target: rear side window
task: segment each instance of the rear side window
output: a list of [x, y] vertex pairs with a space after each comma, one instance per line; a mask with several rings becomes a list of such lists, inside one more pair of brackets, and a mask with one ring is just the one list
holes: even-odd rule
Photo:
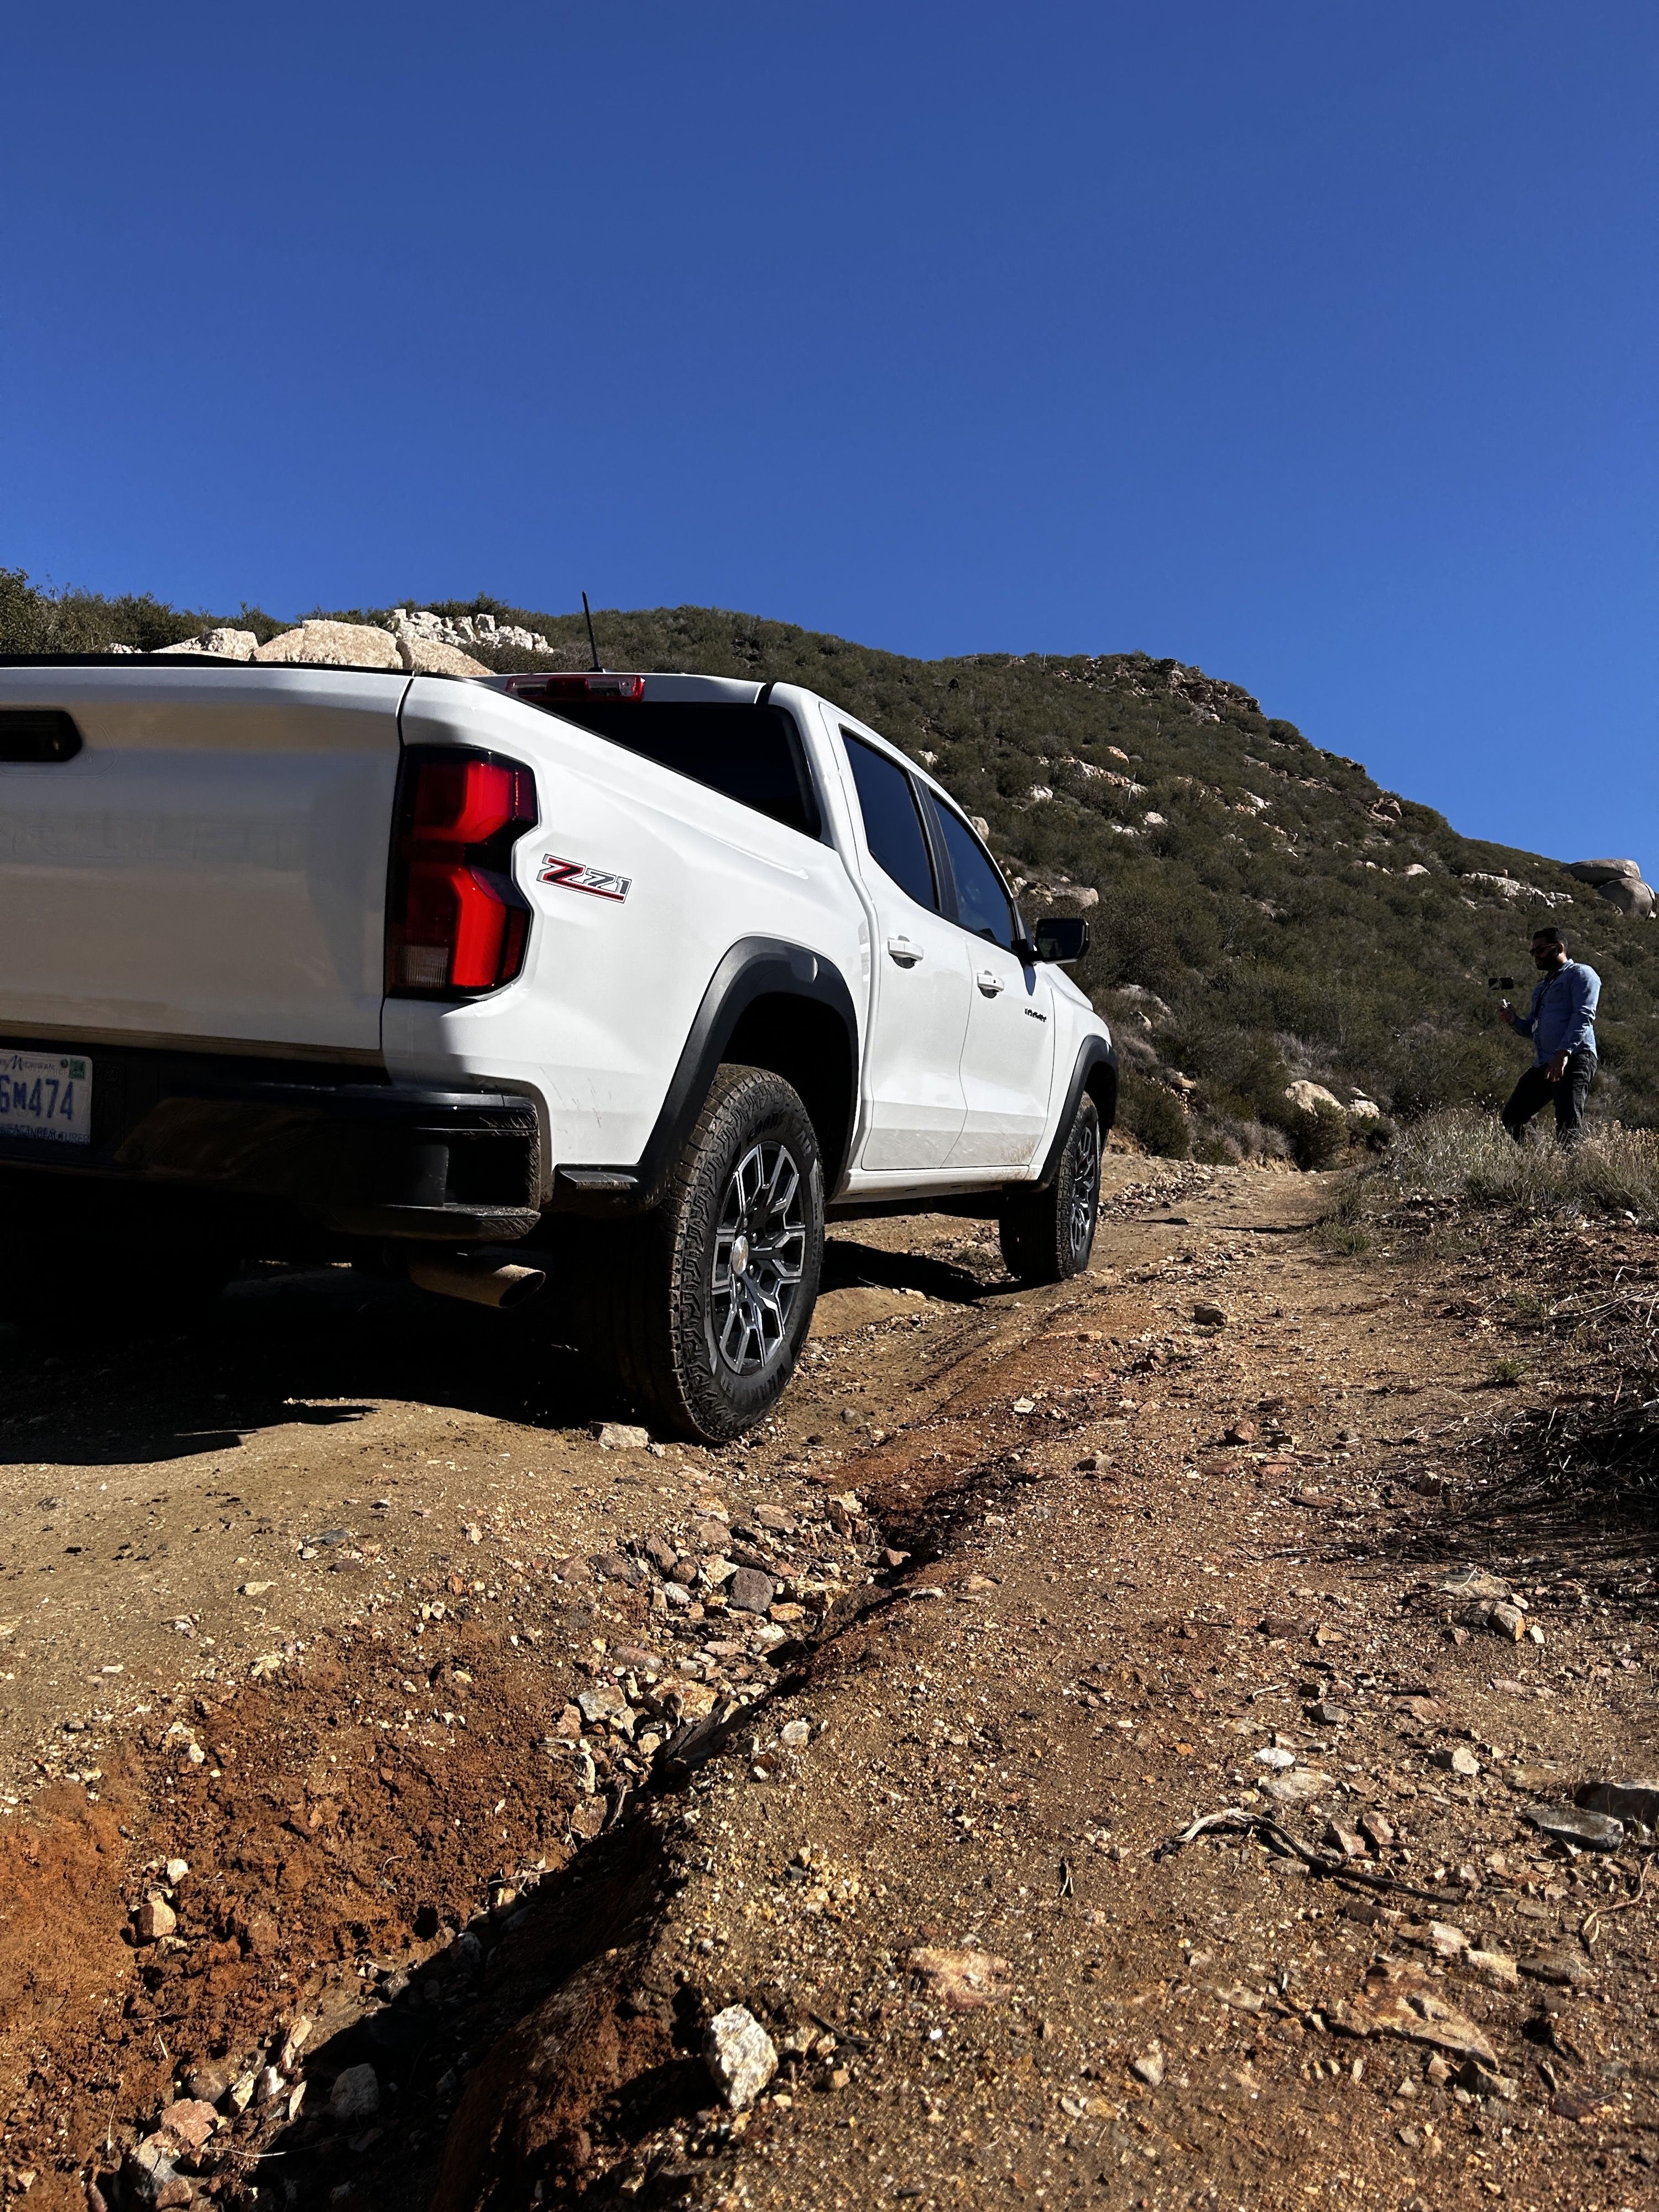
[[818, 839], [821, 824], [816, 798], [794, 722], [782, 708], [720, 702], [567, 700], [547, 701], [547, 710], [623, 748], [705, 785], [809, 837]]
[[876, 864], [918, 904], [938, 910], [939, 901], [931, 855], [911, 779], [893, 760], [843, 729], [842, 733], [859, 797], [868, 849]]
[[989, 857], [972, 831], [950, 808], [936, 804], [928, 794], [944, 839], [956, 888], [958, 922], [968, 932], [1012, 951], [1016, 935], [1014, 915], [1009, 896]]

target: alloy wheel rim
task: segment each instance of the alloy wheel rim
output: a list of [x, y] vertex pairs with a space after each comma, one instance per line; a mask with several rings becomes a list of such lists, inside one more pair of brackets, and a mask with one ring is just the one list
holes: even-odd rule
[[777, 1358], [786, 1340], [805, 1272], [807, 1239], [803, 1175], [786, 1145], [775, 1143], [754, 1145], [740, 1158], [732, 1171], [722, 1200], [715, 1234], [710, 1285], [714, 1342], [723, 1368], [746, 1378], [761, 1373]]
[[1071, 1188], [1070, 1223], [1073, 1258], [1085, 1258], [1091, 1244], [1097, 1207], [1100, 1150], [1097, 1128], [1090, 1122], [1079, 1133], [1079, 1152]]

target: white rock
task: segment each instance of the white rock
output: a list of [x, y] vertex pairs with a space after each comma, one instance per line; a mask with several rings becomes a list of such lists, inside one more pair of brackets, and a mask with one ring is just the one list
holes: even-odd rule
[[396, 638], [375, 625], [344, 623], [323, 620], [308, 620], [258, 647], [252, 657], [259, 663], [348, 666], [403, 672], [404, 665]]
[[167, 1861], [165, 1870], [167, 1880], [169, 1885], [175, 1885], [188, 1876], [190, 1870], [189, 1862], [182, 1857], [173, 1857]]
[[603, 1449], [646, 1449], [651, 1443], [649, 1431], [642, 1426], [617, 1423], [594, 1423], [590, 1432]]
[[1263, 1785], [1264, 1793], [1280, 1802], [1295, 1803], [1306, 1802], [1328, 1791], [1332, 1786], [1330, 1776], [1312, 1769], [1295, 1768], [1269, 1778]]
[[622, 1691], [613, 1684], [601, 1684], [580, 1692], [576, 1703], [587, 1722], [593, 1726], [607, 1725], [630, 1737], [637, 1717]]
[[254, 632], [219, 625], [194, 638], [158, 650], [156, 657], [173, 655], [214, 657], [246, 662], [254, 658], [258, 642]]
[[137, 1915], [137, 1933], [140, 1942], [150, 1942], [172, 1935], [177, 1927], [176, 1917], [171, 1906], [161, 1896], [148, 1898], [139, 1907]]
[[[388, 629], [402, 643], [420, 640], [459, 650], [477, 643], [549, 653], [554, 651], [547, 638], [520, 625], [500, 624], [487, 612], [449, 619], [430, 610], [397, 608], [388, 617]], [[444, 665], [437, 672], [465, 673], [489, 672], [486, 670], [460, 670]]]
[[329, 2108], [331, 2116], [338, 2122], [353, 2123], [371, 2118], [379, 2113], [380, 2099], [378, 2079], [374, 2065], [366, 2063], [345, 2069], [336, 2079], [331, 2093]]
[[429, 673], [470, 677], [486, 676], [492, 672], [485, 665], [470, 657], [459, 647], [444, 641], [409, 635], [397, 641], [404, 669], [410, 673]]
[[709, 2022], [703, 2041], [703, 2057], [730, 2109], [741, 2112], [750, 2106], [777, 2070], [778, 2053], [769, 2034], [746, 2006], [732, 2005], [718, 2013]]
[[1301, 1111], [1311, 1113], [1319, 1103], [1328, 1104], [1340, 1112], [1344, 1111], [1341, 1103], [1328, 1088], [1304, 1079], [1294, 1082], [1286, 1087], [1285, 1097]]

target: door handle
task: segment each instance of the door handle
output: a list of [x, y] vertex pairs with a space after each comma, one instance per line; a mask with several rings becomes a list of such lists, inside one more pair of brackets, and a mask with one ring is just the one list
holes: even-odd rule
[[892, 959], [902, 968], [912, 968], [924, 957], [923, 948], [902, 935], [890, 938], [887, 942], [887, 948]]
[[1005, 988], [1003, 981], [993, 971], [988, 969], [980, 971], [975, 979], [980, 992], [988, 997], [998, 995]]

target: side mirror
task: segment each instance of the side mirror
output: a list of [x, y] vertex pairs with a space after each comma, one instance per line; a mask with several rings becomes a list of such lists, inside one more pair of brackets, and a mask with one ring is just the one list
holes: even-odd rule
[[1070, 963], [1082, 959], [1089, 951], [1091, 941], [1090, 926], [1086, 919], [1079, 916], [1050, 916], [1037, 921], [1035, 927], [1035, 949], [1037, 960], [1056, 963]]

